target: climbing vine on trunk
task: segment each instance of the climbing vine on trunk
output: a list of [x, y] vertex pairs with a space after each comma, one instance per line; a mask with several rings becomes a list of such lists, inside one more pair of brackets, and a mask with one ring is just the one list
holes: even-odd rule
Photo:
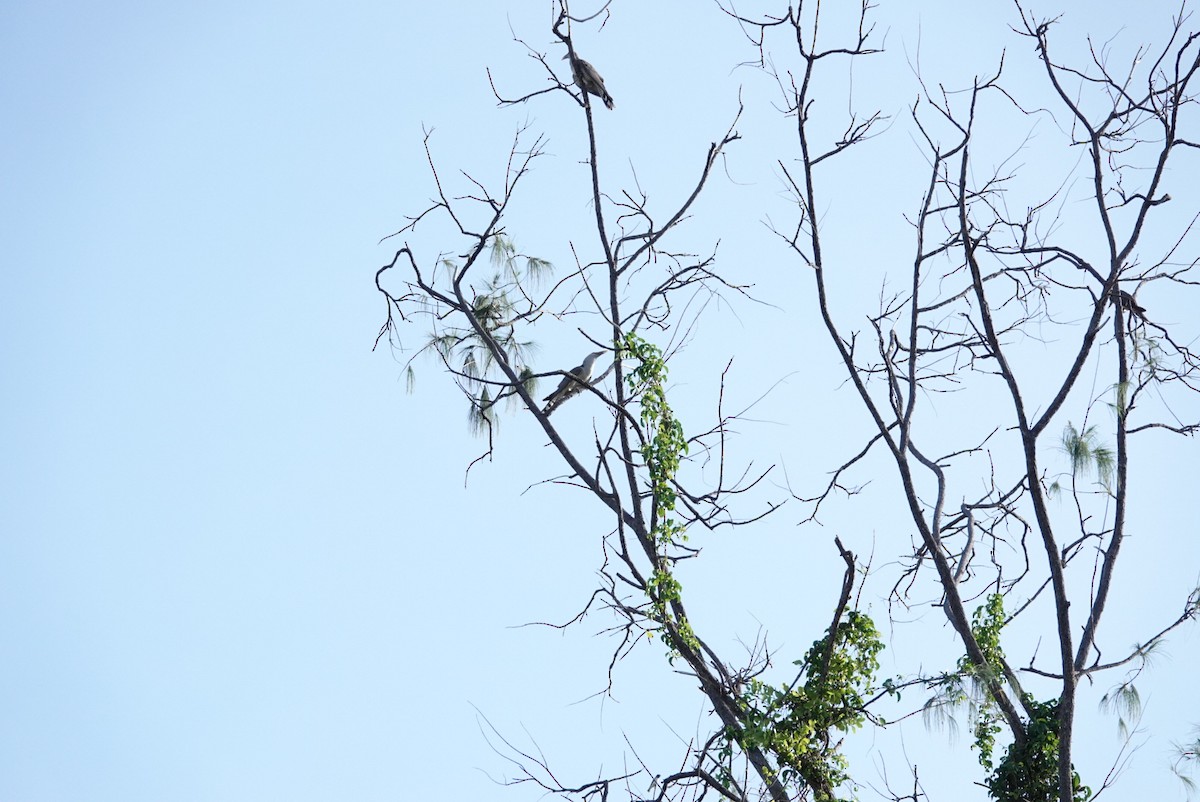
[[836, 629], [815, 642], [802, 659], [793, 663], [800, 668], [796, 679], [789, 685], [778, 687], [756, 680], [751, 681], [741, 699], [746, 721], [745, 729], [733, 736], [742, 748], [758, 747], [777, 755], [780, 780], [789, 786], [806, 785], [814, 790], [818, 802], [836, 802], [836, 789], [850, 779], [848, 761], [840, 751], [840, 740], [835, 741], [834, 732], [848, 732], [859, 728], [866, 720], [865, 699], [877, 691], [874, 680], [879, 664], [877, 657], [884, 647], [872, 619], [863, 613], [850, 611]]
[[[639, 450], [649, 473], [653, 504], [651, 509], [652, 533], [656, 549], [654, 571], [649, 583], [654, 616], [662, 625], [662, 636], [672, 650], [676, 651], [675, 636], [692, 649], [698, 649], [698, 643], [687, 619], [675, 620], [669, 604], [680, 599], [681, 587], [671, 570], [667, 551], [677, 539], [686, 540], [685, 528], [673, 518], [677, 497], [674, 484], [681, 460], [688, 448], [682, 425], [675, 417], [666, 397], [665, 386], [668, 368], [660, 349], [634, 333], [627, 333], [623, 339], [621, 353], [635, 362], [626, 379], [631, 396], [638, 399], [645, 439]], [[672, 635], [672, 628], [679, 634]]]

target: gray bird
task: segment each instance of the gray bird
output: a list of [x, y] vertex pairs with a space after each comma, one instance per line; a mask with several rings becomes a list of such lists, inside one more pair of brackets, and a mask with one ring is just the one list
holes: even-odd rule
[[1120, 308], [1131, 312], [1133, 316], [1145, 320], [1145, 309], [1137, 303], [1136, 299], [1129, 292], [1114, 288], [1115, 299], [1120, 307]]
[[614, 107], [614, 100], [607, 90], [603, 79], [595, 68], [588, 62], [578, 57], [572, 58], [569, 52], [563, 59], [570, 58], [573, 73], [576, 84], [585, 91], [602, 99], [606, 107], [611, 111]]
[[604, 354], [604, 351], [597, 351], [588, 355], [583, 363], [569, 371], [567, 376], [563, 378], [556, 390], [543, 399], [546, 404], [542, 414], [549, 415], [559, 406], [571, 397], [582, 391], [592, 373], [593, 366], [597, 358]]

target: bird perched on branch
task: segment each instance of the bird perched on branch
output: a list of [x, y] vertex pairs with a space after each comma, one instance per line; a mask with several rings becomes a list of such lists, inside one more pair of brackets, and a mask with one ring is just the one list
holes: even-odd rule
[[576, 84], [583, 90], [602, 99], [606, 107], [611, 111], [614, 107], [614, 100], [607, 90], [603, 79], [595, 68], [588, 62], [578, 57], [573, 57], [569, 52], [563, 59], [570, 59], [573, 73]]
[[1140, 305], [1132, 294], [1114, 285], [1108, 297], [1118, 309], [1129, 313], [1128, 324], [1132, 328], [1137, 320], [1147, 321], [1145, 308]]
[[1128, 292], [1114, 287], [1113, 293], [1114, 299], [1118, 306], [1122, 309], [1131, 312], [1133, 316], [1145, 320], [1145, 309], [1137, 303], [1136, 299]]
[[564, 377], [556, 390], [544, 398], [546, 405], [543, 410], [543, 414], [548, 415], [564, 402], [584, 389], [592, 373], [593, 366], [597, 358], [603, 355], [604, 351], [597, 351], [588, 355], [583, 363], [569, 371]]

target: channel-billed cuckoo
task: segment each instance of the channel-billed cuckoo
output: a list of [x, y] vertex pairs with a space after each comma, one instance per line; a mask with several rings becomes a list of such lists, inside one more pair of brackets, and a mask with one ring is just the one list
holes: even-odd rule
[[597, 351], [588, 355], [583, 363], [569, 371], [568, 375], [564, 376], [557, 389], [545, 398], [546, 405], [543, 410], [543, 414], [548, 415], [564, 402], [584, 389], [592, 373], [594, 363], [605, 351]]
[[588, 62], [578, 57], [572, 58], [569, 52], [563, 59], [570, 59], [575, 82], [583, 90], [602, 99], [606, 107], [611, 111], [614, 107], [614, 100], [607, 90], [603, 79], [595, 68]]

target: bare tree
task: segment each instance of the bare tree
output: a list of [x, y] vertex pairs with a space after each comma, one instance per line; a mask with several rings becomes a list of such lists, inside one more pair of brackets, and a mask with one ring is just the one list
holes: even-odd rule
[[[676, 566], [700, 555], [687, 536], [699, 530], [748, 526], [779, 510], [784, 500], [762, 496], [773, 469], [735, 469], [729, 456], [734, 415], [724, 410], [724, 381], [712, 423], [689, 435], [672, 407], [666, 371], [709, 298], [750, 293], [720, 273], [714, 253], [698, 258], [679, 242], [679, 225], [705, 199], [717, 166], [739, 139], [740, 102], [729, 125], [698, 158], [694, 180], [665, 208], [642, 193], [609, 187], [600, 178], [604, 148], [585, 92], [611, 99], [582, 79], [571, 28], [607, 19], [608, 7], [584, 19], [557, 5], [551, 32], [561, 58], [519, 41], [545, 72], [547, 86], [508, 97], [491, 81], [501, 106], [574, 98], [587, 136], [594, 241], [566, 274], [547, 281], [548, 261], [518, 254], [506, 215], [543, 151], [543, 139], [518, 131], [499, 187], [468, 176], [461, 195], [448, 189], [425, 142], [436, 197], [393, 236], [413, 237], [431, 220], [450, 221], [455, 243], [439, 241], [433, 258], [406, 242], [375, 277], [388, 309], [378, 340], [401, 346], [402, 325], [426, 320], [430, 349], [458, 384], [492, 455], [496, 403], [505, 398], [536, 420], [566, 467], [557, 481], [585, 489], [612, 518], [596, 589], [573, 624], [599, 608], [614, 618], [611, 669], [636, 646], [654, 637], [665, 643], [671, 665], [693, 677], [713, 716], [714, 727], [687, 745], [673, 771], [643, 767], [579, 784], [561, 781], [547, 761], [491, 730], [496, 748], [517, 766], [518, 780], [568, 798], [834, 800], [855, 782], [842, 748], [844, 735], [864, 725], [885, 732], [884, 705], [904, 715], [973, 702], [974, 741], [992, 799], [1080, 801], [1094, 795], [1075, 770], [1072, 754], [1079, 682], [1125, 668], [1111, 699], [1132, 703], [1140, 667], [1165, 636], [1200, 613], [1197, 591], [1149, 626], [1140, 646], [1113, 659], [1102, 656], [1101, 629], [1129, 526], [1129, 482], [1135, 436], [1192, 435], [1200, 423], [1173, 410], [1195, 409], [1199, 361], [1189, 345], [1196, 334], [1156, 320], [1151, 299], [1162, 287], [1189, 293], [1196, 285], [1187, 239], [1199, 211], [1159, 253], [1142, 250], [1148, 222], [1171, 201], [1169, 164], [1196, 157], [1185, 127], [1200, 59], [1200, 39], [1181, 7], [1165, 45], [1118, 66], [1094, 45], [1090, 64], [1070, 66], [1055, 56], [1054, 24], [1016, 5], [1014, 35], [1030, 44], [1045, 80], [1040, 88], [1008, 84], [1002, 55], [994, 72], [953, 87], [928, 82], [917, 67], [918, 99], [907, 112], [929, 168], [913, 209], [904, 289], [884, 292], [860, 329], [836, 316], [831, 277], [851, 267], [835, 262], [820, 213], [838, 180], [834, 170], [893, 123], [882, 111], [849, 112], [840, 125], [820, 116], [824, 75], [882, 52], [864, 0], [848, 40], [825, 41], [819, 4], [756, 18], [719, 6], [751, 44], [753, 69], [774, 83], [794, 132], [794, 151], [777, 162], [796, 209], [793, 223], [768, 229], [811, 282], [810, 302], [872, 427], [838, 460], [825, 487], [790, 492], [808, 522], [855, 497], [848, 484], [877, 451], [890, 461], [912, 534], [911, 548], [882, 555], [894, 571], [871, 571], [837, 536], [830, 545], [845, 565], [842, 585], [809, 649], [782, 680], [763, 638], [738, 660], [717, 652], [690, 618]], [[856, 599], [880, 578], [891, 609], [940, 608], [962, 645], [957, 664], [881, 682], [875, 677], [883, 638]], [[1066, 175], [1056, 191], [1026, 199], [1009, 190], [1019, 175], [1001, 151], [1021, 144], [979, 130], [985, 109], [1020, 120], [1051, 119], [1065, 153], [1084, 152], [1082, 190]], [[588, 360], [573, 371], [535, 371], [530, 356], [538, 322], [584, 312], [597, 323], [579, 339]], [[596, 416], [591, 442], [575, 442], [537, 403], [533, 382], [548, 377]], [[1017, 621], [1057, 648], [1055, 657], [1007, 654], [1007, 631]], [[948, 431], [941, 418], [961, 396], [969, 417], [981, 394], [991, 399], [985, 416]], [[1064, 223], [1068, 209], [1103, 234], [1101, 249]], [[923, 688], [924, 703], [904, 709], [899, 691]], [[912, 793], [880, 792], [896, 800], [924, 797], [915, 767]], [[631, 790], [631, 778], [651, 779], [649, 796]], [[909, 626], [892, 617], [894, 638], [912, 637]], [[1068, 470], [1056, 477], [1048, 464], [1065, 453]], [[598, 375], [592, 366], [607, 353], [612, 366]], [[567, 57], [579, 95], [558, 65]]]

